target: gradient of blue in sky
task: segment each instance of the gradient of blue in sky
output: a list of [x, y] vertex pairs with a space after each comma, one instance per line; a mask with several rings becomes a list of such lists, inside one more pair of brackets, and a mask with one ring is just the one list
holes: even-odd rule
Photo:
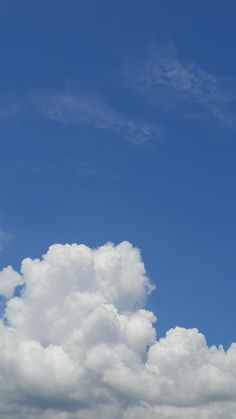
[[236, 95], [235, 22], [236, 4], [232, 1], [138, 1], [39, 1], [1, 1], [0, 26], [1, 59], [0, 98], [0, 183], [1, 193], [0, 216], [1, 267], [10, 264], [17, 267], [24, 256], [38, 257], [53, 243], [77, 242], [97, 246], [109, 241], [116, 243], [126, 239], [141, 248], [148, 274], [157, 287], [150, 299], [149, 306], [158, 315], [160, 335], [173, 326], [196, 327], [204, 333], [210, 344], [222, 343], [227, 346], [235, 337], [232, 321], [236, 315], [235, 301], [236, 199], [235, 192], [236, 170], [235, 160], [236, 148], [235, 101]]

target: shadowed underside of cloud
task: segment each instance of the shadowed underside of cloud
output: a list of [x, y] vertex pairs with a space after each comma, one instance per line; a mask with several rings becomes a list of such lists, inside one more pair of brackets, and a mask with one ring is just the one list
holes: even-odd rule
[[[156, 320], [155, 315], [144, 308], [148, 295], [154, 288], [146, 275], [140, 252], [126, 241], [116, 246], [108, 244], [96, 249], [92, 249], [83, 245], [53, 245], [41, 259], [24, 258], [20, 274], [9, 267], [0, 272], [0, 292], [7, 300], [5, 317], [0, 324], [0, 418], [89, 419], [152, 419], [156, 418], [171, 419], [234, 419], [236, 408], [236, 344], [232, 344], [226, 353], [222, 347], [208, 347], [203, 335], [195, 329], [174, 328], [168, 331], [165, 338], [157, 340], [154, 324]], [[14, 296], [14, 290], [17, 285], [22, 285], [22, 295]]]
[[35, 111], [40, 113], [44, 117], [68, 125], [82, 125], [97, 129], [107, 130], [118, 134], [134, 144], [145, 143], [159, 136], [159, 128], [153, 125], [145, 123], [131, 121], [121, 114], [111, 108], [96, 97], [81, 96], [70, 94], [50, 94], [41, 92], [31, 97], [31, 103]]
[[[220, 121], [226, 126], [230, 128], [235, 128], [234, 115], [231, 108], [235, 101], [235, 90], [234, 83], [228, 78], [220, 78], [202, 69], [194, 63], [180, 60], [172, 47], [165, 50], [162, 48], [154, 48], [147, 58], [136, 63], [135, 68], [131, 66], [131, 70], [126, 73], [129, 85], [138, 90], [151, 96], [155, 101], [168, 106], [172, 105], [198, 105], [200, 109], [204, 110]], [[185, 112], [183, 107], [182, 112]]]

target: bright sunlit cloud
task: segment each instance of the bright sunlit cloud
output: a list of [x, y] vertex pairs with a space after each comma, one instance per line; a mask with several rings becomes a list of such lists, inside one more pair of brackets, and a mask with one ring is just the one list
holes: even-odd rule
[[[0, 328], [0, 407], [1, 417], [22, 417], [33, 418], [94, 419], [100, 416], [107, 419], [152, 419], [157, 418], [190, 419], [213, 419], [234, 418], [236, 405], [236, 344], [232, 344], [226, 353], [222, 347], [208, 347], [204, 336], [195, 329], [174, 328], [168, 331], [165, 338], [159, 340], [155, 327], [156, 315], [145, 309], [145, 302], [154, 288], [146, 274], [140, 251], [128, 242], [123, 242], [116, 246], [110, 243], [95, 249], [82, 245], [53, 245], [41, 259], [24, 258], [20, 274], [9, 267], [0, 271], [0, 294], [7, 299], [6, 309]], [[21, 295], [13, 295], [14, 288], [23, 284]]]

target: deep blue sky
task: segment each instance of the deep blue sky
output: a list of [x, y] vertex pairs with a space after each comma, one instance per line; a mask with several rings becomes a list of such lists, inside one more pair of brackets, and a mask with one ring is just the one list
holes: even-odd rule
[[210, 344], [228, 344], [236, 339], [232, 322], [236, 315], [235, 296], [236, 207], [235, 184], [236, 180], [235, 105], [236, 92], [235, 25], [236, 5], [234, 1], [187, 1], [129, 0], [113, 1], [43, 0], [39, 2], [11, 0], [1, 1], [0, 26], [1, 75], [0, 80], [0, 188], [1, 192], [0, 215], [1, 267], [10, 264], [17, 267], [24, 256], [39, 257], [54, 242], [80, 242], [97, 247], [107, 241], [118, 242], [126, 239], [141, 248], [148, 273], [157, 288], [148, 305], [157, 313], [159, 336], [174, 325], [200, 328]]

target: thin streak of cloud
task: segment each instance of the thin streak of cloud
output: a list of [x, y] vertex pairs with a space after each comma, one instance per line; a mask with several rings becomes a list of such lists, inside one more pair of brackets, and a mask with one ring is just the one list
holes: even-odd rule
[[14, 117], [22, 112], [23, 110], [22, 106], [21, 106], [18, 104], [8, 104], [0, 107], [0, 119], [2, 119]]
[[7, 233], [1, 229], [0, 230], [0, 251], [2, 251], [5, 246], [11, 241], [13, 240], [13, 236]]
[[97, 175], [109, 172], [109, 169], [101, 166], [98, 166], [86, 161], [75, 161], [77, 162], [72, 162], [70, 165], [74, 171], [86, 177], [97, 176]]
[[93, 97], [86, 97], [69, 94], [50, 94], [42, 92], [38, 94], [34, 94], [31, 98], [31, 102], [33, 109], [44, 117], [68, 125], [82, 125], [98, 129], [107, 130], [119, 134], [132, 143], [136, 144], [141, 143], [145, 143], [159, 136], [160, 135], [159, 128], [150, 124], [146, 123], [135, 122], [126, 118], [125, 116], [112, 109], [104, 103], [98, 99]]

